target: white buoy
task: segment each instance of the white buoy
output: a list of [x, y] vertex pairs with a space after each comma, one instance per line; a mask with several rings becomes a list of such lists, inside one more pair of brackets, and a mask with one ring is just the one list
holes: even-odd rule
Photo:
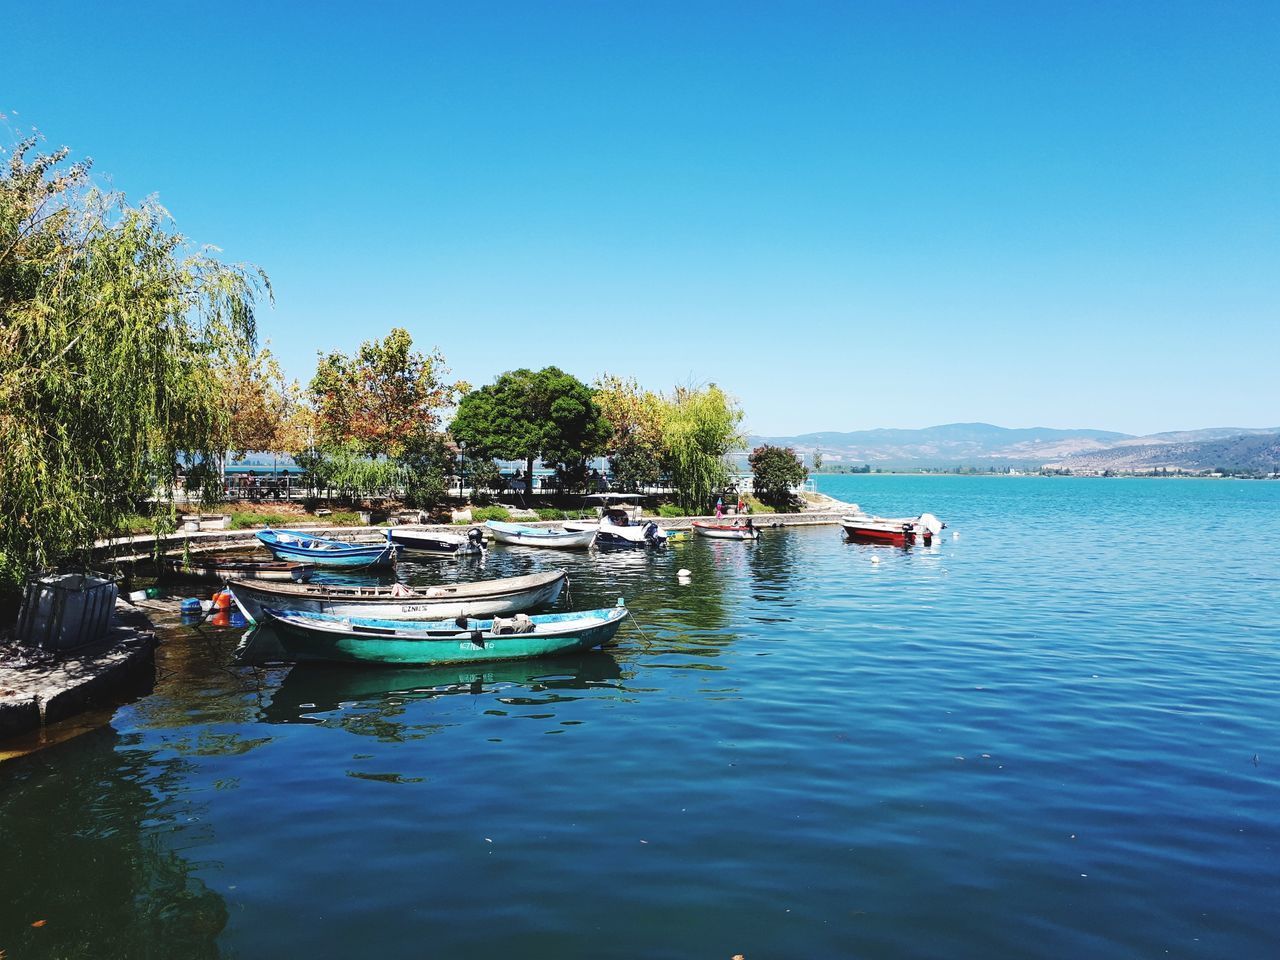
[[871, 562], [873, 565], [877, 565], [881, 562], [879, 556], [874, 556], [871, 558]]
[[683, 578], [687, 578], [691, 577], [691, 571], [685, 568], [682, 568], [677, 571], [677, 576]]
[[959, 531], [953, 531], [953, 540], [957, 540], [961, 537]]

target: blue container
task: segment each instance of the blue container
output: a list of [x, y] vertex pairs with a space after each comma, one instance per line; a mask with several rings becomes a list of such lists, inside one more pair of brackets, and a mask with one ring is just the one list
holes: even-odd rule
[[202, 612], [201, 603], [199, 599], [193, 598], [188, 598], [181, 601], [180, 612], [184, 615], [192, 615], [199, 616]]

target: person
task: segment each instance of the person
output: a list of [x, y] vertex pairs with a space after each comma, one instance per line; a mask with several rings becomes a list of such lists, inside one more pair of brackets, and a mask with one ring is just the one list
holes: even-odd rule
[[740, 515], [744, 513], [746, 508], [744, 497], [740, 494], [737, 502], [736, 513]]
[[723, 518], [723, 498], [718, 496], [715, 507], [715, 518], [718, 520]]

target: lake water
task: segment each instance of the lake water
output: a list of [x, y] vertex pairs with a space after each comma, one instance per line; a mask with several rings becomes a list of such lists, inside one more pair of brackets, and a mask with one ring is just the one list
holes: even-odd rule
[[[609, 651], [558, 661], [465, 670], [237, 669], [228, 664], [238, 631], [185, 631], [165, 647], [155, 694], [113, 712], [109, 724], [38, 753], [0, 764], [0, 951], [11, 957], [183, 957], [712, 958], [1275, 957], [1280, 945], [1280, 482], [860, 476], [819, 478], [819, 488], [887, 516], [934, 511], [950, 525], [930, 549], [846, 544], [835, 527], [766, 531], [757, 544], [693, 540], [664, 555], [574, 556], [494, 549], [485, 576], [567, 566], [573, 607], [607, 605], [624, 595], [636, 618]], [[415, 582], [460, 576], [456, 564], [414, 566]]]

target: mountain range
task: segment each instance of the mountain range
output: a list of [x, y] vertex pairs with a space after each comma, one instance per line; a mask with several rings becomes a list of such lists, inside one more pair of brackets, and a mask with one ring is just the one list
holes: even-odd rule
[[1222, 466], [1245, 470], [1280, 470], [1280, 427], [1256, 428], [1219, 427], [1139, 436], [1097, 429], [1009, 428], [983, 423], [954, 423], [919, 429], [880, 429], [846, 432], [816, 432], [787, 437], [748, 437], [749, 449], [764, 443], [793, 447], [808, 462], [817, 451], [828, 466], [866, 464], [884, 469], [903, 468], [944, 468], [960, 466], [1035, 469], [1045, 466], [1082, 471], [1104, 470], [1139, 471], [1159, 468], [1204, 470]]

